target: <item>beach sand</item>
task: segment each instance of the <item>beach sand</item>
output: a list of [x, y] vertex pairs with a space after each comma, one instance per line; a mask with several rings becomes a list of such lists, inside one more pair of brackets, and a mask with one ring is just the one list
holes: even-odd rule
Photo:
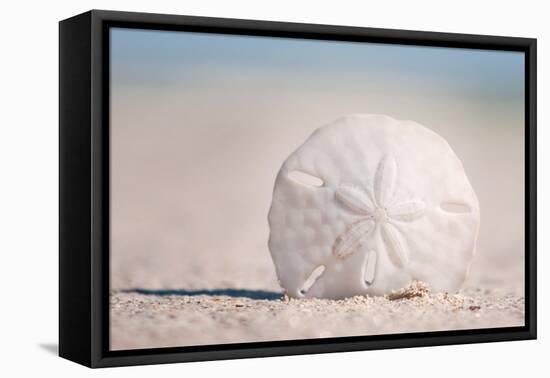
[[[392, 301], [382, 298], [357, 298], [344, 301], [312, 300], [284, 301], [267, 244], [269, 233], [267, 218], [274, 178], [283, 160], [312, 130], [303, 128], [205, 127], [160, 127], [153, 129], [136, 126], [113, 128], [111, 226], [111, 349], [141, 348], [279, 340], [494, 327], [523, 326], [523, 231], [520, 205], [515, 206], [516, 191], [498, 184], [507, 178], [505, 173], [495, 169], [501, 161], [488, 168], [469, 163], [469, 171], [482, 205], [482, 221], [477, 253], [460, 296], [443, 299], [436, 292], [426, 297]], [[485, 169], [495, 172], [489, 180], [483, 181]]]
[[[111, 114], [111, 232], [110, 236], [111, 348], [118, 349], [246, 342], [474, 328], [519, 326], [523, 324], [524, 258], [524, 195], [523, 102], [466, 96], [458, 97], [445, 86], [407, 88], [415, 93], [402, 93], [402, 86], [391, 89], [388, 96], [381, 96], [375, 91], [319, 90], [288, 81], [258, 88], [238, 80], [238, 84], [226, 93], [217, 84], [210, 90], [184, 90], [176, 85], [147, 89], [137, 86], [113, 86]], [[393, 301], [383, 298], [354, 298], [343, 301], [313, 300], [284, 301], [268, 248], [269, 228], [267, 221], [275, 178], [284, 160], [318, 127], [342, 115], [352, 113], [386, 113], [398, 119], [413, 119], [437, 132], [447, 140], [460, 158], [480, 201], [481, 223], [476, 255], [460, 296], [433, 293], [427, 296]]]
[[308, 299], [290, 299], [275, 292], [236, 290], [184, 292], [165, 290], [166, 291], [113, 292], [111, 296], [112, 349], [150, 348], [209, 344], [251, 342], [384, 334], [501, 327], [522, 326], [524, 321], [524, 300], [520, 296], [485, 290], [466, 290], [457, 294], [431, 293], [423, 288], [417, 286], [400, 293], [379, 297], [358, 296], [342, 300]]

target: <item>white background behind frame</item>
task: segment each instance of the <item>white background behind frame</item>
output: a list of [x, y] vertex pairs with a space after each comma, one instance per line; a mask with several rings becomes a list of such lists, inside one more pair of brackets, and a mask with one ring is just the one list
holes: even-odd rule
[[547, 24], [544, 2], [526, 1], [509, 4], [495, 1], [478, 2], [467, 0], [457, 3], [430, 1], [359, 2], [343, 1], [329, 3], [282, 0], [269, 2], [196, 0], [180, 1], [85, 1], [77, 2], [18, 2], [4, 6], [0, 37], [3, 50], [1, 77], [3, 99], [0, 144], [2, 182], [0, 200], [2, 231], [0, 243], [4, 258], [0, 272], [4, 292], [0, 322], [2, 363], [0, 370], [7, 377], [31, 376], [41, 374], [77, 377], [98, 376], [137, 377], [154, 375], [171, 376], [252, 376], [273, 377], [285, 374], [317, 377], [352, 374], [374, 376], [380, 374], [433, 377], [498, 376], [521, 376], [546, 369], [549, 331], [542, 318], [549, 306], [541, 299], [550, 281], [541, 274], [546, 262], [544, 252], [548, 245], [543, 214], [550, 211], [548, 200], [542, 195], [549, 184], [542, 172], [550, 153], [539, 148], [538, 205], [539, 253], [538, 295], [539, 341], [527, 341], [299, 356], [119, 368], [93, 371], [56, 357], [54, 353], [57, 347], [58, 177], [58, 21], [91, 9], [102, 9], [340, 25], [527, 37], [538, 38], [538, 145], [543, 146], [550, 137], [545, 129], [544, 92], [549, 80], [545, 73], [550, 45], [550, 28]]

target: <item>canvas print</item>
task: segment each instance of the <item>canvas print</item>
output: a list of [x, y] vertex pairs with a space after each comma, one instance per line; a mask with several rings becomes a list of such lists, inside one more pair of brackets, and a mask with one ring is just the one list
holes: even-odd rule
[[120, 350], [445, 331], [524, 326], [525, 322], [525, 57], [523, 52], [136, 29], [113, 27], [109, 31], [110, 231], [110, 350]]

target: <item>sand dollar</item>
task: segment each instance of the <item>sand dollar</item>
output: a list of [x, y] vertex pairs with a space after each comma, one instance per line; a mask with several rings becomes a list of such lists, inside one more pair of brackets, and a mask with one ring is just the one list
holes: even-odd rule
[[480, 216], [478, 200], [459, 159], [445, 140], [429, 129], [411, 121], [402, 121], [381, 115], [350, 115], [316, 130], [283, 164], [276, 178], [269, 218], [270, 231], [269, 246], [280, 284], [290, 297], [342, 298], [360, 294], [381, 295], [405, 286], [415, 280], [426, 282], [436, 291], [456, 292], [464, 280], [475, 252]]

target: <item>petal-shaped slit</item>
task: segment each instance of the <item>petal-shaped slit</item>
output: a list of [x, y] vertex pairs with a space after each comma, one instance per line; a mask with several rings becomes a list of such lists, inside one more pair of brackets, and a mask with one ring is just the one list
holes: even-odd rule
[[374, 179], [374, 192], [376, 201], [378, 206], [383, 207], [389, 204], [393, 196], [395, 187], [397, 171], [397, 164], [395, 160], [391, 155], [387, 155], [379, 162]]
[[372, 204], [369, 198], [366, 193], [362, 190], [356, 187], [349, 185], [343, 184], [336, 190], [335, 195], [338, 200], [351, 210], [359, 214], [366, 215], [370, 215], [372, 212]]
[[381, 226], [381, 235], [384, 241], [385, 246], [389, 257], [393, 264], [401, 268], [407, 265], [409, 259], [409, 255], [406, 243], [401, 236], [399, 230], [395, 226], [390, 223], [382, 223]]
[[425, 214], [425, 209], [426, 207], [424, 202], [420, 200], [410, 200], [412, 201], [403, 202], [393, 206], [388, 210], [388, 214], [390, 218], [401, 221], [410, 222], [415, 220], [421, 217]]
[[361, 220], [351, 224], [346, 229], [341, 235], [337, 237], [333, 246], [333, 254], [340, 258], [344, 258], [355, 252], [360, 245], [364, 238], [370, 234], [374, 228], [375, 224], [373, 220], [367, 219], [365, 220]]

